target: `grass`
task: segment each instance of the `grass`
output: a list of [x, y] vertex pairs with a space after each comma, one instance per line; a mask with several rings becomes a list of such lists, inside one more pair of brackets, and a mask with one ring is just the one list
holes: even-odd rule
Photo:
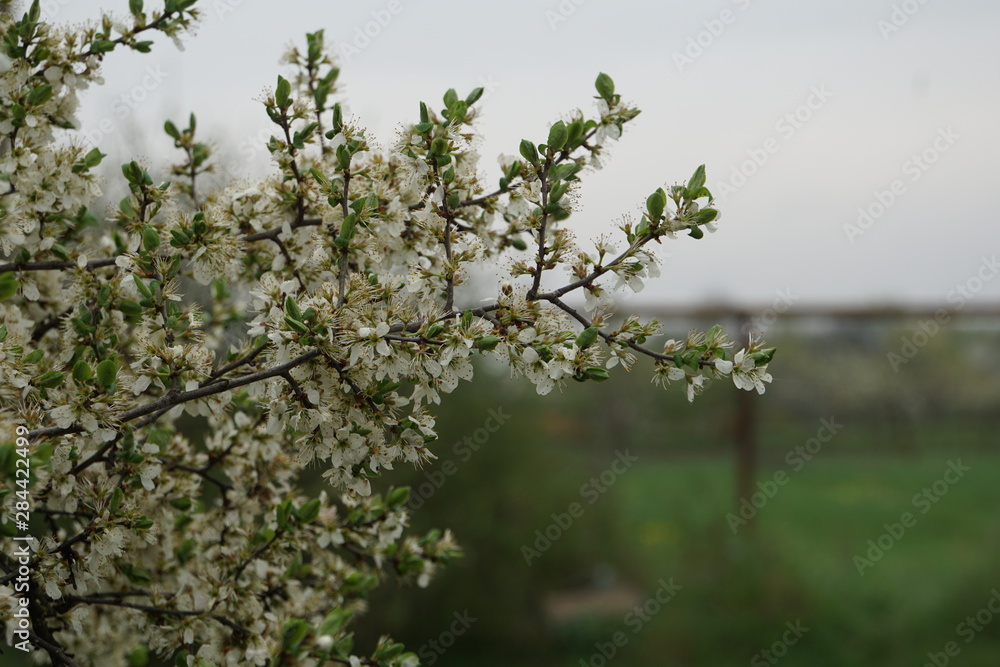
[[[960, 458], [971, 469], [923, 514], [912, 498], [944, 476], [951, 453], [909, 458], [876, 458], [847, 455], [819, 456], [800, 471], [734, 536], [724, 517], [733, 508], [733, 470], [727, 458], [658, 460], [647, 456], [618, 481], [606, 498], [620, 529], [615, 539], [624, 540], [634, 559], [620, 568], [622, 578], [653, 594], [661, 578], [679, 583], [684, 589], [635, 633], [620, 612], [581, 619], [559, 629], [549, 645], [518, 652], [517, 642], [493, 643], [472, 638], [487, 627], [477, 628], [435, 664], [453, 667], [529, 664], [539, 667], [575, 667], [604, 664], [595, 652], [620, 630], [629, 641], [607, 665], [646, 666], [780, 665], [784, 667], [898, 667], [931, 664], [927, 653], [941, 654], [947, 642], [955, 642], [961, 653], [947, 663], [963, 667], [994, 667], [1000, 663], [1000, 617], [988, 623], [967, 642], [956, 626], [983, 609], [1000, 583], [1000, 566], [996, 559], [1000, 534], [995, 508], [1000, 507], [1000, 457], [979, 451]], [[906, 511], [916, 520], [862, 576], [853, 559], [867, 554], [869, 540], [876, 540]], [[809, 628], [802, 638], [774, 663], [761, 653], [780, 640], [790, 622]], [[479, 584], [462, 590], [463, 600], [477, 599]], [[594, 562], [593, 552], [575, 556], [581, 563]], [[764, 469], [760, 479], [769, 479], [774, 470]], [[590, 529], [581, 519], [580, 532]]]
[[[744, 665], [782, 633], [783, 622], [800, 620], [812, 630], [780, 661], [784, 665], [920, 665], [949, 641], [958, 641], [964, 649], [954, 665], [997, 665], [1000, 654], [1000, 617], [967, 644], [956, 633], [956, 625], [985, 606], [1000, 578], [995, 549], [1000, 545], [1000, 527], [994, 508], [1000, 506], [1000, 457], [978, 454], [961, 460], [972, 469], [923, 513], [912, 497], [942, 478], [948, 460], [937, 456], [914, 460], [816, 460], [795, 474], [734, 538], [724, 518], [733, 505], [731, 467], [722, 461], [647, 462], [622, 479], [620, 509], [628, 533], [634, 534], [648, 589], [661, 576], [671, 576], [686, 588], [650, 626], [650, 635], [636, 639], [630, 664]], [[853, 557], [866, 555], [869, 540], [876, 540], [906, 511], [916, 520], [861, 576]], [[665, 662], [646, 661], [646, 657], [660, 653]]]

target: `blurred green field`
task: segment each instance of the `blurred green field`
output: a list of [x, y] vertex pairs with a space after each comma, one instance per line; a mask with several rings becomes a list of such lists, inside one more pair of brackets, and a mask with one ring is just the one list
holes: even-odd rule
[[[947, 466], [941, 458], [916, 461], [815, 461], [794, 476], [735, 538], [719, 518], [731, 508], [731, 471], [715, 462], [654, 464], [635, 471], [623, 489], [623, 521], [637, 537], [645, 568], [692, 583], [649, 628], [652, 635], [642, 646], [647, 655], [671, 656], [664, 664], [734, 664], [748, 662], [763, 647], [759, 639], [781, 635], [785, 621], [800, 621], [811, 630], [782, 658], [785, 665], [921, 664], [928, 651], [940, 651], [946, 642], [958, 640], [954, 626], [986, 604], [1000, 579], [996, 556], [1000, 540], [1000, 521], [983, 507], [1000, 507], [1000, 458], [979, 457], [962, 460], [973, 469], [923, 514], [912, 504], [913, 495], [940, 478]], [[881, 558], [860, 575], [853, 557], [866, 554], [869, 540], [877, 540], [907, 510], [917, 519]], [[960, 665], [995, 665], [1000, 654], [1000, 617], [996, 627], [988, 628], [962, 651]], [[673, 508], [665, 518], [663, 507]]]
[[[798, 472], [735, 537], [724, 519], [732, 504], [732, 469], [725, 461], [647, 461], [622, 476], [612, 489], [618, 513], [615, 519], [635, 553], [636, 567], [630, 574], [642, 590], [654, 592], [660, 579], [671, 579], [684, 588], [635, 633], [623, 614], [586, 615], [553, 631], [553, 641], [532, 657], [512, 651], [492, 662], [484, 645], [462, 656], [461, 646], [477, 641], [475, 625], [437, 665], [491, 665], [528, 664], [550, 667], [601, 663], [598, 643], [606, 646], [616, 631], [623, 631], [630, 641], [613, 659], [623, 665], [697, 665], [774, 664], [758, 654], [780, 638], [787, 622], [799, 622], [809, 630], [779, 661], [787, 666], [924, 665], [930, 652], [942, 652], [947, 642], [956, 642], [962, 651], [950, 664], [978, 667], [996, 666], [1000, 652], [1000, 616], [966, 644], [967, 634], [957, 635], [955, 626], [984, 608], [1000, 583], [1000, 522], [992, 508], [1000, 508], [1000, 457], [982, 455], [961, 460], [972, 469], [923, 515], [913, 504], [913, 496], [943, 476], [947, 460], [932, 457], [914, 461], [817, 461]], [[908, 510], [917, 520], [861, 577], [853, 559], [866, 553], [869, 540], [876, 540]], [[462, 587], [468, 598], [476, 598], [476, 590]], [[411, 602], [419, 605], [420, 593], [411, 593]]]
[[[569, 386], [565, 393], [540, 399], [528, 387], [501, 380], [486, 391], [449, 395], [441, 407], [439, 461], [424, 471], [396, 470], [384, 481], [418, 487], [451, 456], [451, 446], [480, 426], [489, 408], [502, 405], [513, 417], [429, 497], [413, 518], [414, 528], [452, 527], [468, 554], [424, 590], [402, 589], [389, 581], [373, 600], [372, 613], [358, 623], [360, 641], [375, 641], [375, 630], [389, 632], [415, 650], [432, 646], [455, 612], [467, 611], [480, 620], [444, 651], [426, 650], [424, 663], [448, 667], [517, 665], [602, 667], [616, 632], [629, 641], [606, 664], [637, 666], [789, 665], [834, 667], [951, 665], [994, 667], [1000, 663], [1000, 617], [970, 635], [958, 625], [983, 610], [1000, 587], [1000, 419], [1000, 358], [996, 335], [954, 333], [939, 336], [903, 372], [893, 373], [883, 356], [895, 333], [879, 330], [780, 339], [775, 384], [756, 400], [761, 483], [783, 469], [789, 480], [735, 536], [725, 516], [736, 508], [733, 439], [735, 390], [723, 382], [689, 405], [679, 390], [652, 389], [643, 369], [600, 385]], [[529, 567], [521, 551], [574, 501], [581, 501], [580, 485], [605, 470], [623, 448], [640, 459]], [[628, 606], [593, 604], [604, 593], [631, 589], [640, 603], [670, 579], [684, 588], [634, 634]], [[845, 426], [797, 473], [785, 456], [815, 436], [824, 418]], [[913, 497], [943, 478], [950, 460], [972, 468], [933, 504]], [[779, 658], [762, 654], [796, 621], [810, 629]], [[891, 547], [861, 575], [855, 562], [880, 538]], [[587, 600], [576, 613], [553, 618], [552, 599]], [[907, 511], [916, 521], [897, 539], [882, 534]], [[959, 349], [979, 349], [976, 359], [962, 358]]]

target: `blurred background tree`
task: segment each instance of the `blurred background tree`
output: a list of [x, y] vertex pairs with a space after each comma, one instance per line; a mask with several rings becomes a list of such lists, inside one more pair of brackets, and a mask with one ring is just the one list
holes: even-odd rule
[[[538, 401], [532, 388], [499, 376], [491, 390], [445, 397], [438, 461], [424, 471], [394, 470], [383, 482], [418, 487], [450, 460], [456, 466], [415, 515], [418, 528], [451, 525], [468, 554], [428, 590], [400, 592], [386, 585], [362, 626], [387, 629], [440, 665], [599, 665], [615, 632], [623, 631], [628, 642], [613, 659], [628, 665], [772, 664], [764, 654], [797, 621], [809, 631], [780, 658], [783, 665], [914, 665], [956, 641], [963, 665], [991, 666], [1000, 654], [1000, 622], [984, 625], [968, 644], [955, 627], [985, 608], [1000, 580], [1000, 567], [993, 556], [1000, 544], [997, 432], [1000, 397], [1000, 317], [977, 317], [946, 327], [896, 374], [885, 355], [918, 328], [915, 320], [886, 315], [875, 318], [782, 320], [767, 338], [781, 350], [780, 376], [763, 400], [755, 401], [761, 482], [784, 470], [789, 481], [735, 535], [724, 517], [737, 508], [734, 435], [738, 391], [720, 386], [689, 405], [679, 392], [651, 392], [643, 373], [613, 377], [609, 383]], [[520, 550], [580, 496], [580, 486], [601, 472], [626, 448], [639, 460], [528, 567]], [[862, 575], [853, 560], [908, 510], [918, 522]], [[913, 496], [940, 479], [949, 462], [959, 459], [972, 469], [924, 515], [913, 505]], [[498, 406], [511, 418], [465, 461], [451, 445], [474, 433]], [[815, 436], [824, 417], [845, 426], [798, 471], [785, 456]], [[639, 628], [629, 612], [671, 579], [684, 588]], [[440, 655], [426, 647], [448, 629], [455, 611], [479, 619]]]

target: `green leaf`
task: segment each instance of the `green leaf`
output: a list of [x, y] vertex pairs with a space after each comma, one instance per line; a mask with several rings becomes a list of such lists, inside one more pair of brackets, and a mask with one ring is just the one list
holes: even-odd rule
[[691, 192], [687, 192], [687, 198], [691, 200], [696, 200], [701, 198], [705, 198], [712, 199], [713, 197], [709, 189], [705, 187], [701, 187]]
[[443, 100], [444, 104], [447, 109], [452, 109], [457, 102], [458, 98], [456, 91], [454, 89], [450, 89], [444, 94]]
[[61, 244], [55, 243], [50, 248], [53, 253], [63, 261], [70, 261], [70, 254], [67, 248]]
[[615, 87], [614, 83], [610, 76], [604, 73], [600, 73], [596, 79], [595, 86], [599, 96], [610, 104], [613, 102]]
[[123, 300], [118, 305], [118, 309], [128, 318], [136, 318], [140, 316], [144, 309], [139, 303], [129, 300]]
[[170, 244], [176, 247], [182, 247], [188, 244], [192, 240], [193, 236], [189, 234], [186, 230], [179, 228], [173, 228], [171, 232], [172, 239]]
[[164, 124], [164, 129], [167, 134], [176, 141], [179, 141], [181, 138], [181, 134], [179, 130], [173, 122], [167, 119]]
[[689, 236], [690, 236], [696, 239], [700, 239], [704, 237], [704, 232], [700, 227], [696, 226], [691, 226], [688, 228]]
[[131, 197], [125, 197], [120, 201], [119, 205], [119, 209], [122, 213], [122, 214], [128, 218], [133, 219], [137, 217], [137, 213], [134, 208], [131, 201]]
[[[123, 175], [130, 184], [138, 184], [142, 182], [141, 173], [141, 168], [139, 168], [136, 162], [133, 161], [128, 163], [123, 163], [121, 167]], [[139, 178], [136, 177], [136, 170], [139, 169]]]
[[482, 351], [492, 351], [502, 342], [501, 338], [494, 336], [484, 336], [477, 341], [476, 344], [477, 348]]
[[310, 628], [308, 623], [301, 619], [292, 619], [285, 623], [282, 632], [282, 643], [284, 650], [289, 652], [297, 650], [308, 633]]
[[113, 355], [98, 364], [97, 371], [97, 382], [107, 391], [111, 391], [115, 384], [119, 367], [119, 363], [117, 357]]
[[35, 106], [43, 104], [49, 100], [53, 94], [53, 90], [51, 84], [43, 84], [32, 89], [27, 101], [30, 106]]
[[777, 348], [767, 348], [751, 355], [751, 358], [754, 360], [755, 366], [759, 367], [768, 364], [773, 358]]
[[718, 215], [718, 210], [707, 208], [699, 211], [692, 219], [693, 224], [700, 225], [706, 224], [713, 221]]
[[[198, 542], [193, 538], [188, 538], [178, 547], [174, 549], [175, 556], [181, 565], [182, 565], [189, 561], [193, 556]], [[181, 525], [187, 525], [191, 520], [190, 516], [183, 515], [179, 518], [185, 522]]]
[[582, 349], [586, 349], [592, 345], [597, 341], [599, 333], [598, 327], [592, 325], [581, 332], [577, 337], [575, 342], [578, 348]]
[[510, 245], [516, 249], [522, 251], [527, 250], [528, 246], [527, 242], [519, 236], [513, 237], [510, 241]]
[[133, 279], [138, 290], [144, 297], [149, 298], [153, 298], [153, 293], [149, 286], [140, 278], [136, 276], [133, 276]]
[[291, 530], [293, 526], [290, 520], [292, 513], [293, 506], [291, 500], [286, 500], [277, 507], [276, 516], [279, 527], [285, 530]]
[[149, 651], [147, 647], [143, 645], [139, 645], [130, 651], [127, 656], [129, 667], [147, 667], [149, 660]]
[[579, 120], [575, 120], [567, 127], [568, 135], [566, 144], [570, 148], [575, 148], [577, 144], [580, 140], [583, 134], [583, 123]]
[[98, 54], [113, 51], [115, 47], [115, 42], [108, 40], [97, 40], [90, 46], [93, 52]]
[[688, 182], [687, 187], [688, 198], [705, 185], [706, 177], [705, 165], [701, 165], [696, 170]]
[[323, 620], [318, 629], [318, 634], [334, 636], [338, 634], [352, 617], [354, 612], [341, 608], [337, 608], [330, 612]]
[[89, 364], [84, 360], [80, 358], [74, 366], [72, 374], [74, 380], [80, 383], [84, 383], [90, 380], [93, 376], [93, 371]]
[[467, 97], [465, 101], [466, 105], [470, 107], [481, 98], [484, 92], [484, 87], [478, 87], [471, 92]]
[[[154, 526], [154, 521], [143, 515], [135, 522], [134, 527], [139, 530], [146, 530]], [[136, 575], [135, 571], [133, 573], [127, 575], [132, 581]], [[142, 573], [146, 571], [141, 568], [135, 568], [141, 573], [138, 575], [141, 579]], [[148, 573], [145, 576], [147, 584], [150, 581]]]
[[116, 514], [124, 498], [124, 493], [120, 487], [116, 487], [113, 493], [109, 506], [109, 511], [112, 515]]
[[298, 510], [298, 515], [301, 523], [306, 524], [310, 523], [318, 517], [321, 505], [321, 500], [317, 498], [304, 503]]
[[447, 139], [442, 137], [438, 137], [431, 143], [430, 150], [431, 153], [436, 156], [440, 156], [449, 153], [449, 145]]
[[315, 33], [306, 33], [307, 45], [307, 57], [310, 62], [315, 62], [320, 59], [323, 45], [323, 30], [320, 30]]
[[537, 149], [534, 143], [525, 139], [520, 142], [519, 150], [521, 155], [527, 160], [533, 164], [538, 164], [538, 156]]
[[285, 310], [291, 317], [297, 320], [303, 320], [302, 313], [298, 305], [292, 296], [287, 296], [285, 303]]
[[408, 503], [410, 498], [410, 487], [400, 487], [390, 492], [386, 499], [386, 505], [391, 509], [395, 509]]
[[388, 641], [385, 643], [380, 645], [373, 656], [381, 662], [385, 662], [387, 663], [401, 654], [405, 648], [404, 644]]
[[6, 300], [16, 294], [19, 287], [19, 283], [17, 276], [14, 272], [5, 272], [0, 275], [0, 301]]
[[143, 9], [143, 0], [129, 0], [129, 7], [131, 14], [136, 15], [142, 13]]
[[89, 168], [91, 168], [99, 165], [103, 159], [108, 154], [104, 154], [97, 148], [90, 150], [84, 158], [84, 164]]
[[585, 378], [597, 382], [604, 382], [610, 378], [610, 373], [605, 369], [597, 367], [590, 367], [585, 369], [583, 374]]
[[309, 332], [308, 328], [305, 324], [295, 319], [287, 316], [283, 318], [286, 324], [295, 331], [300, 334], [305, 334]]
[[275, 102], [278, 107], [284, 109], [288, 107], [291, 90], [291, 84], [283, 77], [279, 75], [278, 77], [275, 95]]
[[194, 214], [192, 228], [196, 235], [205, 234], [208, 230], [208, 226], [203, 212], [199, 211]]
[[342, 108], [339, 102], [333, 106], [332, 131], [334, 132], [333, 137], [343, 129]]
[[153, 227], [149, 225], [145, 225], [142, 232], [142, 244], [144, 249], [148, 251], [154, 251], [160, 246], [160, 239], [159, 235]]
[[655, 222], [661, 218], [665, 209], [667, 201], [667, 196], [663, 188], [658, 188], [655, 192], [648, 197], [646, 204], [650, 219]]
[[57, 371], [48, 371], [37, 378], [35, 384], [46, 389], [53, 388], [60, 386], [64, 380], [64, 373]]
[[563, 197], [568, 190], [570, 184], [567, 182], [560, 182], [553, 187], [550, 193], [550, 204], [557, 202]]
[[342, 222], [339, 236], [337, 240], [343, 239], [345, 243], [343, 246], [337, 245], [340, 247], [346, 247], [347, 245], [354, 236], [356, 231], [357, 215], [355, 212], [351, 212]]
[[550, 128], [547, 142], [550, 150], [554, 153], [563, 149], [566, 144], [568, 137], [568, 131], [564, 121], [559, 121]]
[[[99, 148], [94, 148], [87, 153], [80, 161], [73, 165], [72, 169], [73, 173], [82, 173], [98, 165], [106, 155], [100, 152]], [[82, 211], [86, 211], [85, 207]]]

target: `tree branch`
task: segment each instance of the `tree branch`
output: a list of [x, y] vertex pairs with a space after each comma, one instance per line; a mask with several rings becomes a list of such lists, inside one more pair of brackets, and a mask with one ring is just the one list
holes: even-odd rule
[[[180, 392], [169, 392], [160, 398], [122, 413], [118, 418], [119, 422], [124, 423], [163, 410], [168, 410], [174, 406], [274, 377], [281, 376], [291, 369], [307, 362], [322, 354], [320, 350], [314, 349], [286, 363], [265, 371], [251, 374], [230, 380], [222, 380], [205, 385], [193, 390]], [[52, 427], [28, 432], [28, 438], [52, 437], [83, 432], [82, 425], [77, 424], [69, 427]]]

